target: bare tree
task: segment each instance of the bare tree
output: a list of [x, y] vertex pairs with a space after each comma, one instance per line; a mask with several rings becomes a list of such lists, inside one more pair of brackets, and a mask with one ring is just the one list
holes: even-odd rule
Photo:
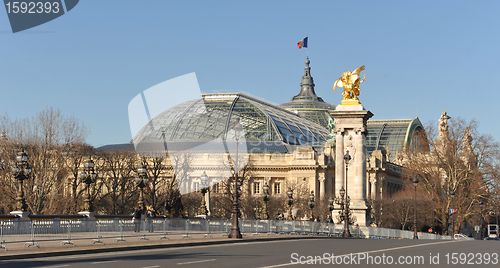
[[1, 138], [0, 136], [0, 214], [7, 214], [13, 210], [13, 205], [15, 201], [16, 193], [16, 185], [14, 177], [12, 174], [11, 169], [13, 162], [15, 158], [15, 152], [16, 144], [8, 140], [4, 132]]
[[110, 214], [128, 214], [133, 212], [138, 195], [138, 189], [135, 184], [136, 162], [136, 156], [135, 152], [117, 150], [115, 151], [100, 152], [99, 156], [102, 162], [101, 170], [98, 172], [104, 175], [102, 179], [104, 193], [101, 198], [101, 205], [104, 212]]
[[166, 192], [167, 196], [164, 205], [168, 214], [181, 217], [184, 210], [190, 211], [191, 205], [192, 195], [185, 195], [181, 197], [181, 192], [190, 193], [192, 190], [191, 180], [190, 175], [193, 169], [193, 167], [195, 156], [194, 152], [190, 151], [181, 151], [177, 152], [170, 152], [168, 156], [170, 161], [170, 166], [173, 173], [173, 178], [167, 181], [166, 188]]
[[[311, 192], [311, 190], [306, 182], [306, 181], [300, 181], [295, 182], [288, 182], [287, 189], [293, 191], [293, 203], [292, 208], [297, 209], [300, 214], [299, 216], [304, 217], [311, 218], [311, 212], [310, 208], [308, 204], [309, 200], [309, 196]], [[283, 207], [286, 208], [286, 213], [288, 210], [288, 204], [286, 201]]]
[[389, 197], [384, 199], [379, 199], [373, 200], [373, 214], [376, 224], [381, 227], [396, 228], [400, 228], [403, 230], [413, 230], [413, 226], [415, 211], [415, 201], [417, 206], [417, 229], [421, 229], [425, 227], [431, 227], [432, 225], [431, 210], [433, 207], [431, 198], [427, 193], [421, 190], [417, 190], [417, 196], [416, 200], [413, 186], [408, 185], [402, 190]]
[[145, 189], [147, 193], [146, 201], [157, 211], [159, 211], [164, 208], [166, 203], [172, 203], [171, 197], [177, 196], [174, 199], [180, 198], [180, 194], [176, 196], [175, 189], [178, 193], [177, 185], [171, 176], [172, 167], [168, 163], [167, 158], [163, 157], [153, 157], [141, 156], [141, 162], [147, 169], [149, 181]]
[[[415, 176], [420, 179], [418, 187], [428, 193], [434, 200], [436, 219], [442, 230], [447, 230], [449, 225], [451, 227], [449, 209], [456, 209], [455, 218], [455, 233], [466, 222], [470, 222], [480, 212], [478, 204], [482, 199], [486, 199], [490, 188], [494, 186], [498, 172], [498, 161], [500, 155], [499, 144], [493, 141], [492, 136], [477, 134], [477, 121], [465, 122], [462, 118], [452, 119], [449, 125], [444, 121], [440, 119], [439, 133], [434, 140], [430, 139], [422, 143], [422, 147], [415, 150], [406, 152], [405, 162], [404, 164], [406, 172], [405, 176], [410, 181]], [[425, 136], [421, 133], [421, 141], [425, 141], [427, 137], [436, 137], [433, 127], [425, 127], [428, 131]], [[430, 151], [424, 148], [432, 148]]]
[[29, 211], [35, 214], [44, 213], [60, 213], [60, 209], [55, 201], [60, 199], [63, 194], [65, 186], [63, 182], [66, 172], [64, 168], [64, 162], [62, 154], [62, 149], [65, 145], [75, 143], [83, 143], [88, 134], [88, 129], [75, 118], [73, 116], [67, 117], [63, 115], [59, 110], [49, 108], [28, 119], [18, 119], [11, 121], [7, 115], [2, 118], [0, 128], [11, 141], [17, 144], [17, 148], [25, 148], [29, 157], [29, 163], [33, 170], [29, 179], [24, 183], [25, 191], [31, 193], [26, 198]]
[[[91, 156], [94, 149], [92, 146], [85, 144], [71, 143], [65, 145], [62, 149], [62, 155], [64, 159], [64, 164], [67, 175], [64, 182], [65, 184], [64, 195], [60, 200], [60, 206], [59, 206], [63, 213], [76, 213], [81, 211], [83, 196], [86, 187], [80, 177], [83, 165], [87, 157]], [[90, 197], [93, 202], [96, 198], [95, 194]]]
[[[224, 189], [226, 200], [221, 203], [227, 205], [222, 209], [226, 210], [224, 214], [231, 216], [232, 210], [232, 204], [236, 194], [239, 198], [239, 212], [240, 216], [250, 218], [256, 218], [254, 207], [257, 205], [255, 198], [250, 196], [251, 192], [250, 188], [251, 186], [249, 182], [251, 177], [253, 176], [253, 165], [246, 161], [246, 156], [240, 156], [238, 159], [238, 163], [232, 158], [230, 154], [226, 154], [221, 166], [223, 171], [229, 170], [231, 175], [228, 179], [218, 182]], [[238, 185], [236, 193], [235, 190], [235, 179], [237, 178], [236, 184]], [[245, 196], [246, 193], [247, 198], [240, 198]]]

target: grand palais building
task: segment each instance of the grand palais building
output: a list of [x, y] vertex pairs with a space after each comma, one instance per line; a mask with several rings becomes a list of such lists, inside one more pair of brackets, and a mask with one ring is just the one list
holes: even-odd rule
[[[315, 93], [313, 79], [307, 58], [299, 93], [286, 103], [274, 105], [247, 94], [233, 93], [204, 94], [201, 98], [179, 104], [157, 115], [136, 134], [128, 148], [141, 153], [146, 152], [168, 157], [174, 166], [172, 171], [164, 175], [165, 179], [172, 179], [175, 173], [182, 194], [200, 189], [202, 173], [207, 174], [211, 191], [220, 191], [219, 183], [230, 177], [235, 162], [240, 175], [245, 178], [242, 189], [244, 195], [262, 195], [264, 185], [269, 185], [270, 195], [284, 194], [290, 189], [299, 192], [313, 193], [318, 201], [338, 196], [340, 187], [344, 185], [344, 165], [339, 166], [338, 158], [346, 152], [336, 152], [339, 145], [339, 136], [343, 146], [349, 146], [349, 142], [355, 143], [350, 151], [363, 156], [363, 163], [359, 164], [363, 174], [349, 173], [349, 194], [353, 200], [352, 210], [357, 211], [357, 221], [361, 226], [370, 224], [368, 199], [389, 197], [406, 183], [402, 180], [402, 167], [396, 152], [411, 149], [412, 138], [416, 132], [424, 130], [419, 118], [394, 120], [368, 120], [370, 112], [363, 109], [355, 113], [365, 113], [360, 131], [354, 127], [352, 133], [343, 135], [338, 128], [342, 121], [334, 116], [338, 107], [325, 101]], [[127, 145], [109, 145], [100, 149], [109, 150]], [[363, 147], [357, 145], [357, 135], [363, 135]], [[235, 128], [240, 123], [243, 133], [238, 135]], [[233, 165], [228, 161], [231, 157]]]

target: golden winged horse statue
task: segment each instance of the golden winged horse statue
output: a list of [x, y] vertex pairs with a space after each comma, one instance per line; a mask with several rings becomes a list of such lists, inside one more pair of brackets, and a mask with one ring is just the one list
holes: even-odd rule
[[364, 77], [361, 81], [360, 73], [366, 69], [364, 65], [352, 71], [347, 71], [342, 74], [342, 76], [335, 81], [332, 91], [337, 87], [344, 88], [342, 95], [344, 100], [354, 100], [359, 101], [358, 98], [360, 89], [359, 85], [366, 80], [366, 74], [364, 74]]

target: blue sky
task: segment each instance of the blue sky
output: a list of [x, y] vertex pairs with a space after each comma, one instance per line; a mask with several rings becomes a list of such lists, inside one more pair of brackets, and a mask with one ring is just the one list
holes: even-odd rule
[[366, 64], [367, 80], [362, 85], [360, 99], [365, 108], [373, 112], [376, 119], [420, 118], [422, 122], [436, 121], [444, 108], [450, 116], [479, 120], [481, 133], [491, 134], [500, 142], [500, 129], [495, 111], [500, 92], [495, 89], [500, 68], [498, 51], [500, 36], [498, 32], [500, 1], [293, 1], [289, 0], [263, 1], [139, 1], [108, 0], [104, 1], [82, 1], [66, 15], [34, 28], [13, 34], [5, 11], [0, 10], [0, 113], [7, 113], [12, 118], [29, 117], [48, 107], [60, 108], [63, 113], [77, 117], [90, 127], [91, 133], [87, 141], [94, 146], [129, 142], [131, 138], [127, 107], [132, 98], [146, 89], [169, 79], [195, 71], [201, 90], [245, 91], [277, 103], [287, 102], [298, 93], [307, 50], [298, 50], [296, 43], [309, 35], [309, 56], [317, 94], [330, 103], [339, 104], [341, 100], [340, 90], [331, 92], [333, 82], [344, 72]]

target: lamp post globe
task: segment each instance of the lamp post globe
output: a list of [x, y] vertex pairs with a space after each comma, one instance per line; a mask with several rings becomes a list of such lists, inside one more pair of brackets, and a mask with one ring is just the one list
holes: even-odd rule
[[345, 153], [344, 158], [346, 165], [348, 165], [350, 160], [351, 160], [351, 157], [349, 153], [349, 150], [346, 150], [346, 155]]

